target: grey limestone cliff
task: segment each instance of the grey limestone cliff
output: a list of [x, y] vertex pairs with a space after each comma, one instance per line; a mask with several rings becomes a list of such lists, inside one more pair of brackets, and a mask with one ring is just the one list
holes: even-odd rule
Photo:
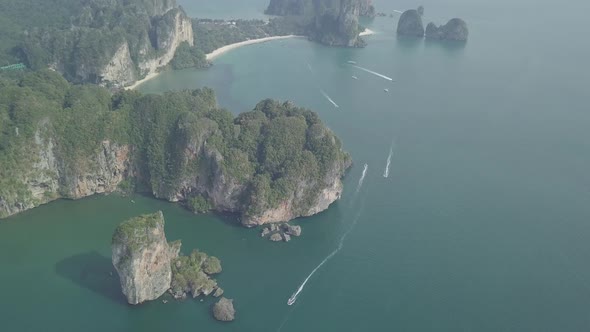
[[26, 44], [23, 48], [23, 53], [30, 55], [40, 47], [46, 51], [48, 64], [50, 68], [63, 74], [65, 78], [74, 83], [93, 83], [112, 88], [123, 88], [168, 65], [180, 44], [186, 42], [192, 45], [194, 41], [191, 20], [177, 4], [175, 0], [151, 0], [111, 1], [89, 0], [84, 5], [82, 11], [73, 21], [69, 29], [37, 29], [28, 34]]
[[22, 193], [17, 195], [5, 195], [0, 198], [0, 217], [13, 215], [59, 198], [66, 198], [77, 199], [99, 193], [107, 193], [115, 191], [120, 183], [130, 175], [130, 146], [120, 144], [106, 140], [100, 143], [101, 148], [89, 159], [82, 164], [73, 165], [62, 158], [54, 139], [46, 133], [48, 124], [44, 120], [35, 134], [33, 143], [30, 147], [33, 152], [31, 167], [23, 168], [21, 172], [14, 177], [13, 181], [18, 182], [23, 189]]
[[158, 298], [170, 288], [172, 277], [171, 263], [178, 255], [180, 248], [179, 241], [169, 246], [164, 231], [164, 219], [161, 211], [153, 214], [136, 217], [126, 221], [116, 228], [112, 241], [112, 262], [119, 276], [123, 293], [130, 304], [138, 304]]

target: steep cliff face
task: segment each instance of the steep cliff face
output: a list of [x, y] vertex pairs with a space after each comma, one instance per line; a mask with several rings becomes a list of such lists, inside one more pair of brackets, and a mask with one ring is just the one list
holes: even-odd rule
[[283, 200], [277, 205], [271, 206], [265, 203], [263, 203], [259, 213], [247, 214], [243, 214], [241, 220], [243, 225], [250, 227], [279, 222], [286, 222], [299, 217], [308, 217], [326, 210], [331, 204], [340, 199], [343, 189], [342, 177], [351, 164], [350, 159], [343, 158], [334, 161], [325, 176], [317, 181], [311, 181], [302, 175], [298, 180], [295, 189], [291, 192], [287, 198]]
[[191, 21], [174, 0], [133, 0], [117, 1], [89, 0], [84, 2], [79, 14], [74, 15], [70, 28], [60, 28], [35, 29], [27, 33], [26, 40], [21, 49], [27, 62], [43, 67], [43, 61], [51, 68], [63, 74], [65, 78], [74, 83], [92, 83], [114, 88], [120, 88], [131, 84], [162, 67], [168, 65], [180, 44], [185, 41], [192, 45], [193, 41], [193, 33]]
[[179, 256], [180, 242], [169, 245], [164, 232], [164, 220], [163, 215], [160, 211], [154, 214], [141, 216], [125, 221], [116, 228], [112, 241], [112, 262], [119, 276], [123, 293], [130, 304], [137, 304], [156, 299], [165, 293], [170, 287], [172, 279], [171, 261]]
[[364, 41], [359, 37], [360, 30], [359, 29], [358, 20], [360, 13], [360, 3], [356, 0], [314, 0], [315, 18], [313, 23], [310, 27], [309, 34], [310, 38], [321, 43], [333, 46], [360, 47], [365, 45]]
[[[1, 123], [0, 148], [0, 218], [32, 208], [58, 198], [76, 199], [99, 193], [109, 193], [121, 189], [128, 191], [135, 189], [150, 190], [155, 197], [174, 202], [179, 202], [196, 212], [212, 210], [237, 214], [245, 226], [286, 221], [299, 217], [312, 215], [324, 210], [342, 195], [342, 176], [350, 165], [350, 158], [333, 132], [322, 123], [317, 114], [288, 102], [262, 101], [252, 110], [235, 117], [228, 111], [218, 108], [212, 90], [208, 89], [142, 96], [132, 92], [125, 92], [112, 96], [104, 89], [94, 86], [69, 85], [55, 72], [32, 73], [19, 82], [5, 86], [15, 97], [0, 99], [0, 118], [10, 121]], [[11, 108], [23, 117], [14, 122], [8, 113]], [[54, 87], [62, 86], [63, 91]]]
[[187, 42], [192, 46], [194, 42], [192, 25], [191, 21], [184, 12], [178, 9], [172, 9], [162, 16], [155, 25], [154, 32], [156, 43], [156, 48], [162, 55], [151, 58], [147, 58], [139, 62], [140, 76], [142, 77], [157, 72], [158, 69], [167, 65], [172, 60], [179, 45], [183, 42]]
[[369, 14], [372, 7], [370, 0], [271, 0], [266, 12], [268, 15], [295, 16], [300, 16], [307, 28], [306, 31], [310, 39], [331, 46], [360, 47], [365, 45], [364, 41], [359, 37], [358, 17], [362, 14]]
[[429, 23], [426, 29], [425, 36], [428, 39], [446, 40], [459, 41], [467, 41], [469, 33], [466, 22], [459, 18], [455, 18], [450, 20], [447, 24], [440, 26], [436, 26], [433, 22]]
[[18, 177], [13, 180], [18, 183], [20, 190], [14, 195], [7, 195], [0, 198], [0, 217], [10, 216], [60, 198], [78, 199], [99, 193], [108, 193], [116, 191], [119, 184], [130, 175], [130, 147], [126, 145], [120, 145], [106, 140], [101, 143], [102, 148], [93, 155], [85, 166], [75, 168], [68, 164], [59, 154], [54, 138], [45, 134], [48, 124], [45, 120], [35, 134], [34, 143], [31, 151], [36, 151], [30, 168], [22, 170]]
[[131, 84], [137, 80], [136, 66], [132, 59], [127, 41], [124, 41], [115, 53], [110, 61], [102, 70], [100, 74], [100, 78], [103, 85], [110, 86], [116, 86], [120, 85], [125, 86]]

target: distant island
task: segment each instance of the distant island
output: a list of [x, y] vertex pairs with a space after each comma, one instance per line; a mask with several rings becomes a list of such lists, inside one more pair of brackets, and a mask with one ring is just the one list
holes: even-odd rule
[[267, 10], [268, 14], [284, 16], [261, 20], [227, 20], [191, 19], [174, 0], [136, 0], [118, 1], [90, 0], [86, 1], [68, 0], [56, 0], [50, 3], [40, 0], [7, 0], [16, 3], [7, 5], [5, 11], [0, 14], [0, 26], [5, 32], [0, 35], [0, 67], [20, 63], [33, 70], [49, 68], [60, 73], [69, 81], [76, 84], [87, 83], [97, 84], [113, 90], [137, 86], [137, 82], [153, 77], [159, 72], [166, 69], [200, 68], [210, 66], [206, 55], [227, 45], [281, 36], [305, 36], [314, 41], [333, 46], [361, 47], [366, 44], [359, 35], [364, 29], [357, 24], [360, 15], [373, 16], [375, 10], [370, 0], [272, 0]]
[[397, 30], [397, 34], [401, 36], [420, 37], [418, 38], [426, 37], [427, 39], [438, 40], [461, 41], [467, 41], [469, 33], [467, 25], [464, 20], [457, 18], [451, 19], [446, 25], [438, 26], [433, 23], [429, 23], [425, 29], [422, 21], [422, 17], [424, 13], [424, 9], [421, 5], [417, 10], [411, 9], [402, 13], [398, 22]]

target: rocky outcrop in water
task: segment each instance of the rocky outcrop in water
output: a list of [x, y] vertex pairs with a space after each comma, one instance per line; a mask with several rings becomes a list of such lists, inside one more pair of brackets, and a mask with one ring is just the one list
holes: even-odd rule
[[468, 28], [466, 22], [459, 18], [455, 18], [450, 20], [447, 24], [441, 26], [437, 26], [433, 22], [429, 23], [426, 29], [425, 36], [428, 39], [442, 40], [461, 41], [467, 41], [469, 33]]
[[180, 241], [169, 245], [164, 232], [164, 219], [161, 211], [153, 214], [140, 216], [126, 221], [116, 228], [112, 241], [112, 258], [113, 264], [119, 276], [123, 294], [127, 297], [128, 304], [137, 304], [156, 299], [166, 292], [170, 287], [172, 276], [171, 263], [178, 255], [180, 248]]
[[235, 310], [233, 304], [233, 300], [222, 297], [213, 307], [213, 314], [215, 318], [220, 321], [233, 321], [235, 318]]
[[400, 17], [398, 23], [397, 30], [397, 34], [402, 36], [423, 37], [425, 32], [421, 16], [417, 10], [412, 9], [404, 12]]
[[263, 228], [261, 233], [261, 237], [267, 237], [270, 241], [277, 242], [282, 241], [287, 242], [291, 241], [291, 237], [297, 237], [301, 236], [302, 231], [301, 226], [295, 225], [296, 226], [286, 223], [282, 224], [272, 224]]
[[185, 299], [190, 293], [193, 298], [203, 295], [206, 296], [212, 294], [217, 297], [223, 294], [223, 290], [218, 287], [217, 283], [211, 276], [222, 272], [221, 263], [218, 258], [210, 256], [197, 250], [193, 250], [191, 254], [187, 256], [182, 255], [172, 260], [171, 264], [172, 268], [172, 278], [170, 286], [170, 293], [177, 299]]

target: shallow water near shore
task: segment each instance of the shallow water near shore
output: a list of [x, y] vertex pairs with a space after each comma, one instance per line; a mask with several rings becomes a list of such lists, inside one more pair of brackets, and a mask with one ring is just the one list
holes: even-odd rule
[[[453, 0], [444, 3], [424, 0], [427, 19], [439, 23], [454, 16], [465, 17], [470, 27], [470, 41], [465, 45], [396, 38], [393, 27], [398, 19], [382, 18], [363, 22], [378, 33], [367, 38], [367, 49], [335, 49], [296, 39], [247, 46], [220, 56], [209, 70], [168, 71], [139, 87], [139, 91], [158, 93], [169, 90], [209, 86], [215, 88], [220, 105], [236, 113], [249, 110], [262, 98], [288, 99], [318, 112], [325, 123], [336, 132], [356, 163], [346, 176], [344, 198], [322, 214], [294, 222], [303, 226], [303, 236], [285, 244], [260, 240], [258, 230], [241, 228], [231, 217], [195, 216], [179, 206], [145, 197], [96, 196], [77, 201], [58, 201], [0, 222], [0, 282], [3, 292], [0, 310], [2, 331], [158, 331], [167, 329], [217, 331], [590, 331], [590, 241], [590, 115], [587, 104], [590, 44], [562, 37], [563, 31], [575, 31], [590, 6], [582, 0], [557, 5], [545, 1], [497, 2]], [[220, 258], [225, 271], [217, 278], [227, 297], [236, 299], [237, 321], [225, 325], [213, 320], [208, 309], [213, 299], [159, 302], [132, 307], [125, 304], [110, 259], [110, 239], [116, 224], [129, 217], [158, 210], [164, 211], [168, 240], [182, 239], [184, 253], [196, 247]], [[210, 16], [231, 17], [243, 11], [245, 17], [258, 17], [244, 1], [222, 0]], [[345, 239], [342, 249], [312, 276], [292, 307], [286, 301], [323, 259], [333, 252], [358, 215], [358, 222]], [[413, 1], [375, 1], [380, 12], [417, 7]], [[348, 61], [394, 79], [393, 83], [348, 65]], [[191, 16], [199, 16], [199, 0], [183, 4]], [[388, 179], [383, 177], [393, 139], [395, 140]], [[365, 162], [369, 167], [361, 189], [355, 193]], [[340, 107], [335, 108], [322, 91]]]

